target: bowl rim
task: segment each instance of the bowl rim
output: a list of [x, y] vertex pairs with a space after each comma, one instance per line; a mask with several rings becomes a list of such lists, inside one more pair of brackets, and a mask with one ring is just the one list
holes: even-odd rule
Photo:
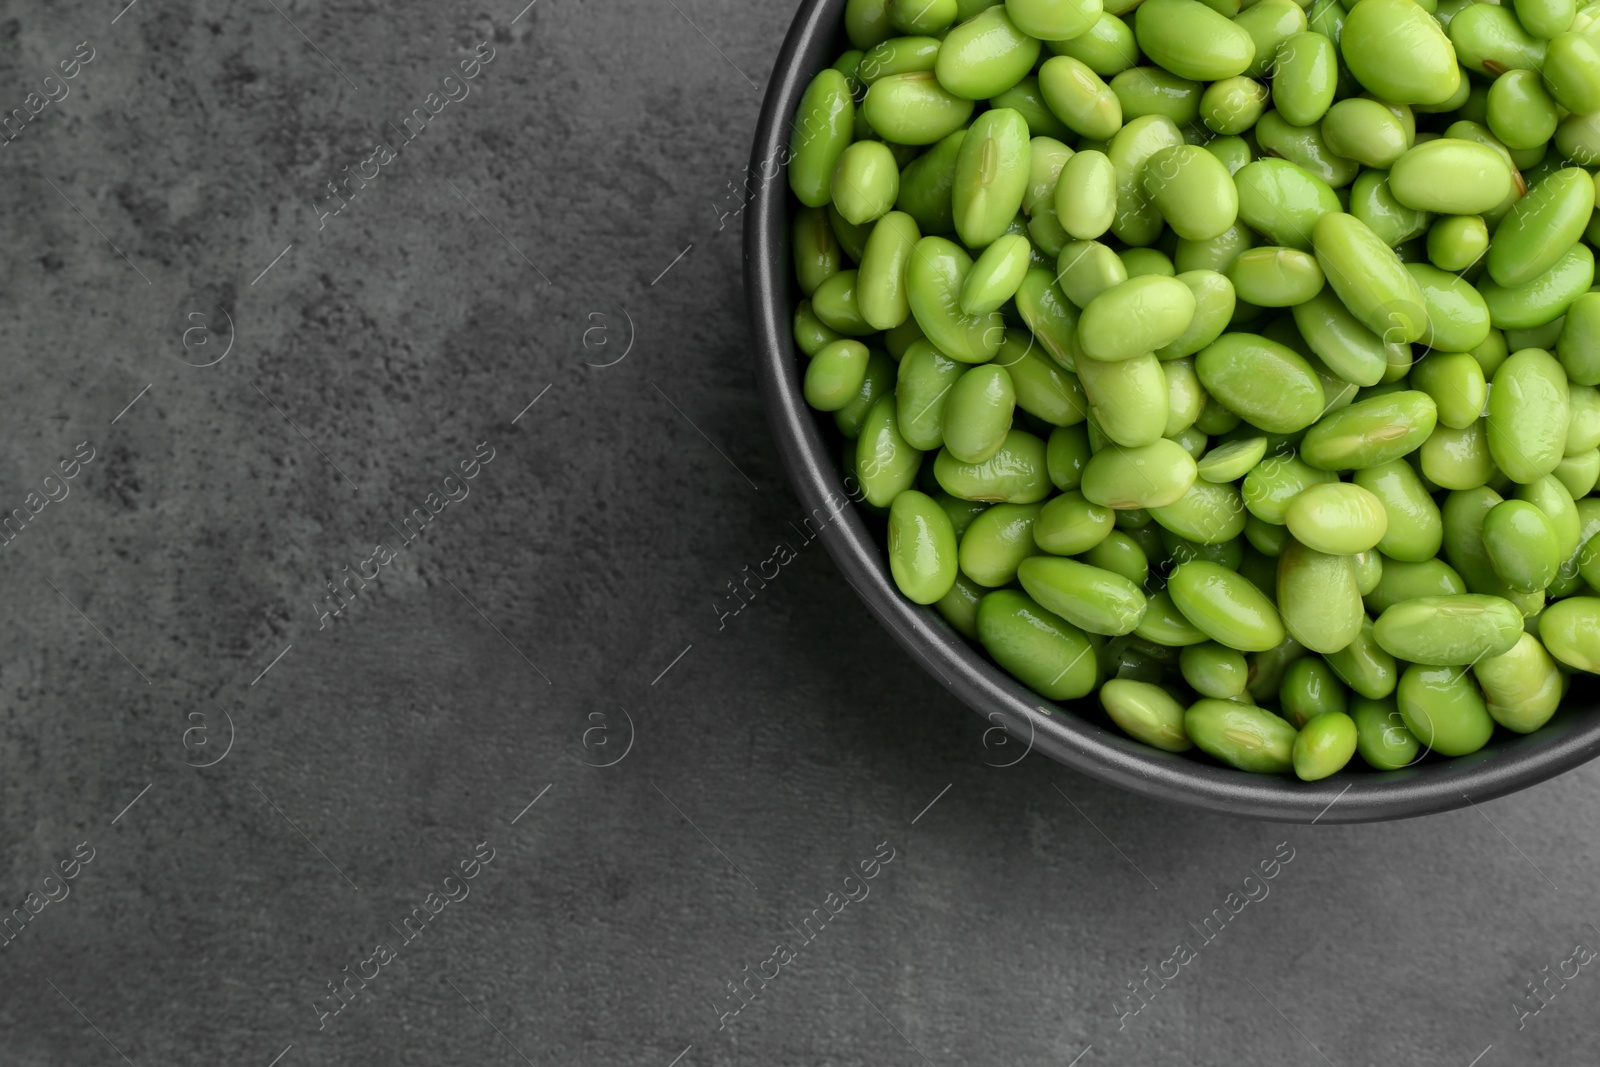
[[[820, 519], [819, 538], [848, 584], [913, 659], [992, 726], [983, 736], [986, 750], [995, 727], [1018, 741], [1073, 769], [1131, 792], [1199, 810], [1263, 820], [1298, 823], [1353, 823], [1403, 819], [1457, 809], [1537, 784], [1600, 755], [1600, 717], [1592, 701], [1580, 711], [1568, 693], [1554, 719], [1533, 734], [1517, 736], [1498, 728], [1491, 745], [1475, 754], [1390, 772], [1347, 771], [1318, 782], [1244, 772], [1149, 748], [1106, 724], [1094, 700], [1050, 703], [1004, 673], [930, 608], [913, 604], [894, 587], [881, 549], [855, 504], [860, 490], [835, 468], [836, 443], [829, 440], [802, 396], [801, 358], [791, 337], [795, 292], [791, 279], [789, 237], [792, 199], [787, 182], [788, 122], [812, 76], [829, 63], [841, 30], [845, 0], [802, 0], [774, 64], [758, 122], [750, 160], [743, 252], [749, 322], [764, 406], [781, 461], [808, 516]], [[1011, 751], [998, 751], [1000, 767], [1012, 764]]]

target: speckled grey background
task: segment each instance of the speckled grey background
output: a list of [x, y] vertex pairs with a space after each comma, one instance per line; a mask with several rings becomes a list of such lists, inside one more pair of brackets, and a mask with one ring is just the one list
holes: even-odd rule
[[[761, 92], [790, 11], [714, 0], [469, 4], [47, 0], [0, 5], [0, 112], [23, 109], [0, 153], [4, 421], [0, 441], [0, 508], [38, 511], [0, 551], [0, 915], [23, 909], [0, 950], [0, 1065], [875, 1064], [1593, 1064], [1600, 964], [1565, 964], [1579, 943], [1598, 948], [1600, 766], [1454, 815], [1383, 826], [1284, 828], [1202, 816], [1140, 799], [1003, 748], [899, 652], [813, 544], [736, 615], [728, 592], [801, 518], [770, 444], [747, 359], [739, 254], [740, 186]], [[460, 100], [428, 99], [462, 60], [493, 50]], [[325, 583], [378, 569], [335, 618]], [[1525, 983], [1577, 969], [1536, 1016]], [[326, 183], [378, 169], [337, 213]], [[845, 877], [876, 854], [893, 856], [869, 883]], [[1244, 880], [1276, 854], [1293, 856], [1269, 882]], [[403, 143], [396, 125], [420, 106], [426, 130]], [[87, 40], [75, 78], [43, 82]], [[414, 507], [430, 519], [410, 544], [398, 528]], [[1199, 930], [1215, 907], [1229, 922], [1208, 944]], [[1196, 958], [1164, 964], [1185, 940]]]

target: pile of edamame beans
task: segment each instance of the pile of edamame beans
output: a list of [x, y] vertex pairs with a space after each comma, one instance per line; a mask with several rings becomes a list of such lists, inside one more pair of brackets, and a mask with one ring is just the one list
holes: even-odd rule
[[1051, 701], [1097, 696], [1110, 720], [1135, 739], [1170, 753], [1196, 749], [1241, 770], [1324, 779], [1359, 757], [1379, 771], [1478, 751], [1497, 728], [1530, 733], [1552, 717], [1575, 672], [1600, 672], [1600, 391], [1600, 289], [1593, 288], [1600, 229], [1593, 169], [1600, 165], [1600, 5], [1578, 10], [1573, 0], [1315, 0], [849, 0], [844, 23], [852, 48], [809, 84], [794, 119], [788, 175], [794, 195], [795, 340], [806, 355], [806, 401], [835, 418], [866, 506], [887, 516], [887, 562], [901, 593], [939, 613], [1019, 681]]

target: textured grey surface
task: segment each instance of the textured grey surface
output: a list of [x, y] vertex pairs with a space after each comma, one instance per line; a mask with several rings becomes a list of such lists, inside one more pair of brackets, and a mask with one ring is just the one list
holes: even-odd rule
[[[747, 368], [736, 208], [760, 93], [790, 11], [723, 2], [426, 4], [103, 2], [8, 4], [0, 11], [0, 112], [16, 108], [86, 39], [95, 57], [1, 149], [5, 416], [0, 508], [42, 508], [1, 553], [0, 908], [43, 906], [0, 953], [0, 1064], [72, 1064], [631, 1064], [978, 1063], [1477, 1064], [1594, 1063], [1600, 961], [1583, 967], [1523, 1029], [1513, 1004], [1582, 943], [1596, 948], [1600, 768], [1589, 767], [1511, 798], [1418, 822], [1292, 829], [1202, 816], [1123, 794], [1030, 756], [985, 743], [983, 723], [910, 665], [814, 545], [803, 546]], [[325, 184], [358, 167], [482, 40], [495, 56], [335, 217]], [[494, 456], [410, 545], [393, 528], [484, 441]], [[1294, 855], [1209, 944], [1195, 930], [1283, 841]], [[319, 629], [326, 582], [371, 558], [377, 541], [396, 553], [347, 609]], [[736, 616], [727, 589], [783, 541], [798, 555]], [[1198, 955], [1136, 1015], [1127, 988], [1188, 940]], [[378, 974], [334, 1016], [327, 986], [348, 968]], [[735, 1017], [726, 984], [765, 967], [773, 977]], [[66, 485], [43, 480], [85, 440], [95, 455]], [[409, 944], [397, 928], [432, 892], [439, 910]], [[468, 883], [445, 879], [485, 841], [495, 858]], [[94, 854], [70, 882], [43, 880], [84, 841]], [[809, 943], [791, 927], [830, 903], [843, 909]], [[864, 884], [844, 878], [878, 850], [895, 857]]]

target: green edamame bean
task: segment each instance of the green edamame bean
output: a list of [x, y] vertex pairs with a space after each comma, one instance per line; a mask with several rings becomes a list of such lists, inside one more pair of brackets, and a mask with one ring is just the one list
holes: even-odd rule
[[1488, 92], [1486, 122], [1492, 133], [1512, 151], [1544, 147], [1556, 130], [1558, 123], [1557, 105], [1543, 86], [1540, 75], [1533, 70], [1512, 70], [1495, 79]]
[[1325, 470], [1359, 470], [1399, 459], [1420, 447], [1433, 431], [1437, 421], [1437, 412], [1431, 397], [1418, 390], [1401, 390], [1359, 401], [1325, 417], [1308, 431], [1302, 443], [1302, 457], [1310, 466]]
[[1101, 703], [1112, 720], [1130, 736], [1163, 751], [1182, 752], [1194, 747], [1184, 728], [1185, 709], [1162, 686], [1134, 680], [1119, 678], [1106, 681], [1100, 692]]
[[[1326, 365], [1333, 374], [1346, 381], [1363, 386], [1377, 385], [1390, 363], [1390, 348], [1402, 347], [1399, 342], [1387, 344], [1355, 318], [1331, 290], [1324, 288], [1308, 300], [1292, 307], [1293, 319], [1307, 345]], [[1405, 348], [1404, 355], [1409, 359], [1409, 349]]]
[[1549, 41], [1541, 70], [1545, 85], [1556, 102], [1569, 111], [1579, 114], [1589, 114], [1600, 109], [1600, 46], [1593, 37], [1585, 33], [1566, 32]]
[[1015, 393], [1016, 407], [1054, 427], [1071, 426], [1082, 422], [1087, 418], [1088, 402], [1077, 377], [1049, 359], [1023, 331], [1008, 330], [1003, 348], [991, 365], [1004, 368], [1010, 376]]
[[1541, 326], [1524, 329], [1515, 329], [1504, 331], [1509, 351], [1519, 351], [1526, 348], [1536, 348], [1553, 351], [1564, 325], [1563, 316]]
[[1042, 41], [1069, 41], [1086, 33], [1102, 13], [1101, 0], [1006, 0], [1006, 8], [1015, 25], [1025, 33]]
[[1494, 149], [1476, 142], [1453, 137], [1444, 137], [1416, 144], [1396, 161], [1389, 173], [1389, 189], [1399, 202], [1415, 209], [1455, 215], [1483, 214], [1497, 208], [1512, 192], [1512, 171], [1508, 160]]
[[1336, 481], [1338, 476], [1330, 471], [1314, 469], [1294, 454], [1274, 454], [1252, 469], [1246, 476], [1241, 487], [1242, 497], [1248, 510], [1255, 516], [1265, 522], [1276, 525], [1284, 525], [1287, 507], [1291, 500], [1310, 485]]
[[1254, 425], [1271, 433], [1293, 433], [1313, 424], [1324, 411], [1325, 396], [1320, 381], [1305, 359], [1288, 347], [1253, 333], [1225, 333], [1196, 356], [1196, 371], [1209, 396]]
[[1324, 141], [1318, 125], [1293, 126], [1274, 110], [1263, 115], [1253, 131], [1262, 151], [1285, 159], [1296, 164], [1336, 189], [1349, 185], [1360, 172], [1359, 164], [1334, 154]]
[[959, 303], [964, 315], [983, 315], [996, 311], [1014, 296], [1029, 268], [1029, 242], [1026, 237], [1010, 234], [1001, 237], [988, 246], [979, 257], [963, 283]]
[[1397, 247], [1426, 231], [1433, 217], [1429, 212], [1416, 210], [1400, 203], [1391, 193], [1386, 171], [1363, 171], [1350, 188], [1349, 212], [1368, 227], [1386, 244]]
[[956, 579], [949, 592], [934, 605], [939, 614], [959, 633], [970, 640], [978, 641], [979, 637], [977, 625], [978, 607], [983, 597], [988, 591], [958, 572]]
[[866, 345], [854, 340], [841, 339], [826, 346], [810, 360], [804, 378], [803, 391], [808, 404], [817, 410], [830, 412], [839, 410], [855, 399], [865, 378], [870, 355]]
[[1190, 325], [1197, 303], [1189, 287], [1175, 278], [1158, 275], [1148, 275], [1123, 281], [1095, 296], [1085, 308], [1079, 323], [1079, 342], [1085, 354], [1096, 360], [1108, 362], [1124, 361], [1151, 352], [1178, 339]]
[[955, 459], [965, 464], [980, 464], [998, 452], [1010, 432], [1015, 406], [1015, 392], [1008, 371], [991, 363], [968, 368], [952, 387], [943, 412], [944, 449]]
[[[1329, 38], [1315, 31], [1303, 31], [1284, 38], [1277, 46], [1272, 82], [1272, 97], [1275, 108], [1285, 121], [1295, 126], [1306, 127], [1321, 121], [1334, 103], [1338, 77], [1338, 60], [1336, 48]], [[1328, 144], [1328, 148], [1336, 155], [1351, 158]]]
[[1437, 487], [1453, 490], [1464, 490], [1486, 485], [1496, 474], [1493, 458], [1489, 450], [1485, 422], [1479, 419], [1464, 429], [1454, 429], [1440, 424], [1423, 444], [1417, 454], [1417, 461], [1423, 476]]
[[1451, 271], [1464, 271], [1483, 257], [1489, 245], [1489, 237], [1487, 228], [1481, 216], [1445, 216], [1436, 220], [1429, 229], [1427, 239], [1427, 252], [1429, 260], [1434, 266]]
[[977, 517], [983, 513], [990, 505], [982, 502], [962, 500], [940, 490], [935, 498], [950, 520], [955, 537], [959, 540]]
[[814, 356], [828, 344], [839, 339], [843, 336], [824, 324], [816, 314], [812, 302], [803, 299], [797, 306], [794, 319], [794, 334], [797, 345], [806, 356]]
[[1310, 721], [1324, 714], [1347, 712], [1349, 695], [1334, 673], [1320, 657], [1304, 657], [1293, 662], [1285, 671], [1279, 687], [1278, 696], [1284, 718], [1297, 728], [1303, 730]]
[[1513, 7], [1518, 22], [1533, 36], [1548, 39], [1553, 38], [1567, 31], [1571, 26], [1575, 16], [1577, 6], [1574, 0], [1515, 0]]
[[1207, 127], [1219, 135], [1237, 135], [1251, 129], [1264, 113], [1271, 94], [1269, 89], [1254, 78], [1239, 75], [1215, 81], [1203, 91], [1200, 102], [1200, 116]]
[[992, 506], [976, 516], [960, 540], [958, 555], [960, 570], [979, 585], [991, 588], [1007, 585], [1016, 580], [1019, 566], [1028, 558], [1038, 553], [1032, 531], [1041, 509], [1039, 504], [1002, 504]]
[[1018, 29], [1003, 5], [986, 9], [950, 30], [943, 40], [935, 67], [939, 83], [955, 96], [974, 101], [992, 98], [1018, 84], [1033, 68], [1041, 50], [1040, 41]]
[[1013, 428], [1000, 450], [980, 464], [964, 464], [942, 448], [935, 458], [934, 473], [939, 487], [960, 499], [1020, 503], [1035, 503], [1049, 496], [1051, 485], [1047, 469], [1045, 443], [1030, 433]]
[[1275, 698], [1285, 672], [1291, 664], [1311, 653], [1292, 638], [1286, 638], [1283, 642], [1271, 649], [1246, 656], [1250, 671], [1247, 692], [1251, 700], [1258, 704]]
[[1241, 253], [1228, 268], [1227, 276], [1234, 286], [1238, 299], [1263, 307], [1292, 307], [1310, 300], [1323, 289], [1324, 275], [1313, 256], [1295, 249], [1278, 246], [1260, 246]]
[[1200, 83], [1179, 77], [1158, 67], [1143, 66], [1131, 68], [1116, 75], [1108, 84], [1119, 100], [1124, 120], [1152, 114], [1163, 115], [1182, 127], [1198, 118], [1203, 87]]
[[885, 9], [890, 25], [903, 34], [939, 34], [955, 22], [958, 12], [956, 0], [886, 0]]
[[1435, 399], [1439, 424], [1459, 430], [1472, 426], [1480, 417], [1487, 399], [1487, 386], [1480, 364], [1466, 352], [1438, 352], [1430, 355], [1415, 365], [1410, 376], [1410, 384]]
[[1211, 82], [1245, 73], [1256, 58], [1256, 44], [1245, 28], [1195, 0], [1145, 0], [1134, 13], [1134, 31], [1139, 47], [1156, 64], [1182, 77], [1201, 82]]
[[1113, 572], [1074, 560], [1053, 556], [1034, 556], [1022, 561], [1016, 575], [1026, 591], [1041, 606], [1087, 632], [1112, 636], [1133, 632], [1145, 613], [1146, 598], [1132, 582]]
[[1600, 445], [1600, 391], [1591, 386], [1578, 384], [1569, 381], [1569, 425], [1565, 448], [1566, 455], [1570, 456], [1585, 453]]
[[1108, 78], [1136, 65], [1140, 58], [1132, 29], [1114, 13], [1105, 10], [1085, 34], [1063, 41], [1048, 42], [1047, 47], [1053, 53], [1070, 56], [1083, 62], [1103, 78]]
[[1295, 738], [1292, 749], [1292, 763], [1297, 777], [1305, 781], [1315, 781], [1329, 777], [1344, 768], [1356, 752], [1358, 745], [1358, 729], [1353, 719], [1341, 709], [1315, 716]]
[[902, 74], [888, 74], [873, 81], [861, 106], [861, 113], [873, 130], [897, 144], [933, 144], [951, 136], [973, 116], [973, 101], [961, 98], [943, 87], [932, 70], [908, 70]]
[[1571, 382], [1587, 386], [1600, 385], [1600, 293], [1584, 293], [1573, 300], [1564, 317], [1562, 330], [1557, 343], [1557, 351], [1562, 365]]
[[857, 472], [866, 502], [876, 507], [888, 508], [898, 493], [913, 486], [923, 454], [911, 446], [900, 434], [895, 413], [896, 405], [894, 396], [884, 395], [876, 401], [864, 420], [856, 444], [856, 460]]
[[891, 573], [900, 591], [916, 604], [932, 604], [944, 598], [954, 585], [957, 573], [957, 545], [955, 532], [946, 511], [932, 498], [913, 489], [897, 494], [890, 508], [888, 524], [888, 553]]
[[1212, 562], [1196, 559], [1178, 565], [1169, 578], [1167, 591], [1180, 612], [1196, 627], [1216, 642], [1239, 651], [1264, 651], [1280, 644], [1285, 636], [1282, 620], [1272, 602], [1243, 576]]
[[1277, 601], [1285, 631], [1304, 647], [1322, 653], [1338, 652], [1355, 640], [1366, 617], [1354, 570], [1348, 556], [1326, 554], [1291, 539], [1285, 542], [1278, 558], [1276, 580]]
[[1396, 660], [1376, 643], [1371, 620], [1363, 616], [1356, 637], [1340, 651], [1324, 654], [1326, 663], [1340, 679], [1360, 696], [1371, 699], [1380, 699], [1393, 693], [1398, 683], [1399, 671]]
[[1120, 98], [1087, 64], [1069, 56], [1056, 56], [1044, 62], [1039, 71], [1040, 91], [1051, 111], [1070, 129], [1083, 136], [1102, 140], [1110, 138], [1122, 127], [1124, 119]]
[[1208, 240], [1219, 236], [1236, 223], [1238, 216], [1238, 191], [1226, 168], [1216, 156], [1198, 145], [1173, 145], [1151, 154], [1145, 164], [1142, 180], [1146, 196], [1179, 239]]
[[952, 204], [956, 229], [965, 244], [973, 248], [983, 248], [1001, 236], [1019, 212], [1028, 183], [1031, 143], [1026, 122], [1013, 108], [986, 111], [973, 122], [957, 156]]
[[[1388, 170], [1411, 146], [1414, 135], [1395, 112], [1377, 100], [1353, 97], [1333, 103], [1321, 118], [1320, 131], [1327, 148], [1336, 155], [1379, 170]], [[1294, 120], [1279, 103], [1278, 107], [1285, 117]]]
[[876, 331], [861, 315], [858, 294], [858, 272], [854, 270], [839, 271], [828, 277], [812, 295], [811, 311], [822, 324], [837, 333], [852, 336], [868, 336]]
[[1374, 623], [1374, 636], [1381, 647], [1395, 657], [1416, 664], [1443, 666], [1467, 665], [1485, 657], [1499, 655], [1509, 650], [1523, 631], [1522, 616], [1514, 604], [1502, 597], [1474, 594], [1426, 597], [1388, 607]]
[[955, 172], [955, 161], [966, 135], [966, 129], [960, 129], [936, 143], [902, 170], [899, 195], [896, 202], [897, 209], [911, 215], [924, 234], [945, 234], [954, 232], [952, 197]]
[[892, 209], [899, 190], [899, 169], [888, 146], [881, 141], [856, 141], [840, 155], [831, 183], [832, 202], [844, 219], [855, 225], [862, 225], [880, 218]]
[[1181, 650], [1179, 658], [1180, 669], [1185, 682], [1203, 697], [1229, 701], [1244, 692], [1248, 679], [1248, 666], [1244, 656], [1237, 651], [1209, 641], [1187, 646]]
[[1273, 243], [1307, 251], [1311, 250], [1313, 229], [1320, 216], [1341, 211], [1339, 199], [1328, 184], [1295, 164], [1282, 159], [1264, 158], [1246, 165], [1234, 175], [1239, 197], [1239, 218], [1251, 228], [1263, 234]]
[[822, 208], [804, 208], [796, 213], [793, 229], [793, 254], [796, 279], [805, 296], [811, 296], [822, 282], [842, 269], [842, 252], [829, 223], [826, 210]]
[[1034, 139], [1045, 137], [1061, 142], [1072, 139], [1072, 131], [1050, 110], [1041, 91], [1037, 76], [1030, 74], [1011, 88], [990, 99], [988, 103], [991, 109], [1008, 108], [1017, 110], [1024, 118]]
[[1456, 15], [1449, 25], [1449, 39], [1454, 47], [1456, 60], [1471, 71], [1493, 77], [1512, 69], [1539, 70], [1543, 62], [1546, 43], [1533, 37], [1524, 30], [1509, 7], [1474, 4]]
[[1398, 257], [1372, 230], [1352, 215], [1333, 211], [1318, 218], [1313, 229], [1313, 249], [1332, 289], [1359, 322], [1389, 342], [1411, 342], [1420, 339], [1429, 328], [1422, 290]]
[[1307, 30], [1307, 20], [1305, 10], [1292, 0], [1257, 0], [1233, 17], [1233, 22], [1250, 36], [1254, 44], [1254, 56], [1244, 73], [1254, 77], [1279, 76], [1276, 64], [1279, 46], [1289, 39]]
[[1396, 770], [1409, 766], [1416, 760], [1421, 749], [1420, 744], [1406, 727], [1395, 700], [1358, 697], [1354, 702], [1353, 715], [1358, 730], [1357, 751], [1368, 765], [1379, 771]]
[[907, 288], [907, 271], [916, 244], [922, 236], [914, 219], [904, 212], [890, 211], [875, 223], [863, 254], [857, 281], [857, 300], [862, 318], [875, 329], [889, 330], [907, 321], [911, 313]]
[[1376, 587], [1381, 578], [1383, 569], [1383, 557], [1375, 548], [1352, 556], [1352, 567], [1356, 575], [1358, 588], [1364, 597]]
[[1299, 542], [1316, 551], [1342, 556], [1364, 552], [1378, 545], [1387, 531], [1388, 519], [1384, 505], [1376, 495], [1354, 482], [1330, 482], [1307, 487], [1290, 502], [1285, 512], [1286, 524], [1290, 532]]
[[1150, 275], [1175, 276], [1176, 270], [1170, 258], [1160, 250], [1155, 248], [1142, 247], [1119, 250], [1116, 254], [1121, 259], [1130, 278]]
[[[1194, 371], [1192, 361], [1188, 360], [1163, 361], [1162, 368], [1168, 388], [1168, 417], [1162, 436], [1176, 439], [1191, 428], [1205, 401], [1206, 395]], [[1205, 435], [1201, 434], [1197, 443], [1203, 448], [1205, 444]]]
[[1387, 560], [1377, 587], [1363, 598], [1369, 612], [1380, 614], [1391, 606], [1421, 597], [1459, 595], [1467, 592], [1467, 586], [1455, 569], [1443, 560], [1435, 558], [1413, 563], [1392, 559]]
[[1496, 657], [1488, 657], [1474, 665], [1473, 672], [1485, 696], [1486, 710], [1497, 723], [1517, 733], [1529, 733], [1547, 723], [1558, 707], [1563, 691], [1562, 679], [1555, 662], [1537, 638], [1525, 632], [1509, 652]]
[[1071, 371], [1076, 366], [1078, 312], [1053, 279], [1050, 271], [1030, 268], [1015, 296], [1015, 306], [1024, 323], [1054, 361]]
[[1197, 748], [1235, 768], [1258, 773], [1287, 774], [1293, 767], [1292, 754], [1297, 735], [1293, 725], [1263, 709], [1234, 701], [1205, 698], [1190, 706], [1185, 715], [1185, 730]]
[[943, 411], [952, 388], [965, 372], [966, 365], [951, 359], [924, 339], [909, 347], [898, 365], [895, 393], [897, 422], [902, 435], [912, 447], [925, 451], [937, 449], [943, 445]]
[[1553, 268], [1578, 241], [1595, 211], [1595, 182], [1585, 170], [1569, 167], [1548, 176], [1531, 189], [1528, 195], [1517, 202], [1496, 230], [1488, 249], [1487, 268], [1495, 282], [1507, 288], [1526, 285]]
[[1163, 590], [1149, 597], [1143, 617], [1134, 632], [1136, 636], [1165, 648], [1180, 648], [1204, 642], [1207, 637], [1189, 622], [1173, 604], [1168, 593]]
[[1149, 580], [1149, 565], [1148, 556], [1137, 540], [1125, 532], [1113, 529], [1097, 544], [1082, 554], [1080, 558], [1084, 562], [1117, 573], [1139, 587], [1144, 587]]
[[1077, 240], [1088, 241], [1097, 239], [1109, 229], [1115, 216], [1117, 202], [1115, 170], [1105, 153], [1090, 150], [1079, 152], [1065, 162], [1054, 195], [1054, 205], [1059, 222], [1065, 231]]
[[1243, 531], [1247, 514], [1237, 489], [1233, 486], [1195, 480], [1184, 495], [1172, 504], [1150, 508], [1151, 515], [1163, 528], [1198, 546], [1224, 546], [1234, 543]]
[[[1042, 209], [1052, 209], [1060, 174], [1075, 152], [1062, 141], [1050, 136], [1041, 136], [1036, 133], [1030, 140], [1029, 167], [1029, 179], [1022, 203], [1023, 215], [1033, 216]], [[1070, 137], [1070, 132], [1063, 135]]]
[[1569, 419], [1569, 399], [1563, 367], [1550, 355], [1539, 349], [1525, 349], [1507, 358], [1495, 372], [1487, 407], [1488, 446], [1497, 467], [1515, 482], [1529, 483], [1553, 471], [1564, 453]]
[[1521, 500], [1507, 500], [1495, 505], [1485, 517], [1482, 534], [1485, 547], [1495, 571], [1515, 590], [1526, 593], [1542, 591], [1554, 581], [1564, 557], [1553, 524], [1536, 506]]
[[1514, 486], [1514, 498], [1534, 505], [1550, 520], [1556, 533], [1559, 555], [1563, 560], [1577, 550], [1582, 522], [1577, 510], [1576, 504], [1561, 482], [1551, 474], [1525, 484]]
[[1581, 498], [1592, 492], [1595, 486], [1600, 480], [1600, 448], [1588, 452], [1564, 457], [1553, 473], [1575, 498]]
[[998, 312], [975, 316], [964, 315], [959, 306], [960, 290], [972, 265], [971, 259], [960, 246], [943, 237], [923, 237], [916, 245], [907, 268], [908, 293], [911, 312], [927, 338], [946, 354], [963, 362], [980, 363], [992, 358], [999, 349], [1003, 336], [1003, 320]]
[[1168, 416], [1166, 382], [1160, 363], [1152, 354], [1147, 353], [1112, 363], [1087, 357], [1077, 362], [1077, 371], [1081, 384], [1090, 403], [1090, 414], [1107, 436], [1118, 445], [1133, 448], [1151, 444], [1162, 437]]
[[898, 74], [933, 71], [940, 44], [936, 37], [915, 35], [892, 38], [881, 42], [863, 54], [856, 69], [857, 77], [867, 87], [884, 77]]
[[1059, 427], [1051, 432], [1047, 444], [1047, 468], [1049, 479], [1057, 490], [1067, 492], [1079, 488], [1085, 468], [1093, 454], [1090, 449], [1086, 423], [1073, 426]]
[[889, 20], [886, 0], [849, 0], [845, 6], [844, 21], [847, 36], [856, 51], [869, 49], [893, 35], [893, 28]]
[[1236, 301], [1233, 285], [1224, 275], [1208, 269], [1186, 270], [1175, 278], [1189, 288], [1195, 299], [1195, 311], [1188, 327], [1176, 340], [1155, 350], [1157, 358], [1164, 361], [1179, 359], [1197, 352], [1216, 340], [1227, 326], [1234, 312]]
[[874, 349], [869, 351], [866, 373], [854, 399], [834, 413], [835, 424], [843, 437], [850, 441], [856, 440], [867, 416], [879, 398], [892, 393], [896, 374], [896, 365], [884, 352]]
[[[1149, 158], [1163, 148], [1184, 143], [1183, 135], [1171, 120], [1162, 115], [1145, 115], [1128, 121], [1111, 140], [1105, 151], [1117, 175], [1117, 211], [1111, 231], [1126, 244], [1133, 246], [1150, 245], [1160, 235], [1162, 217], [1144, 191], [1142, 179], [1143, 169]], [[1195, 0], [1179, 0], [1190, 4]]]
[[1145, 509], [1173, 504], [1189, 491], [1196, 477], [1194, 460], [1182, 447], [1162, 437], [1144, 446], [1131, 448], [1107, 448], [1093, 454], [1083, 468], [1080, 485], [1085, 497], [1095, 504], [1118, 510]]
[[1020, 591], [1002, 589], [984, 596], [977, 609], [978, 639], [990, 656], [1003, 668], [1048, 700], [1072, 700], [1089, 694], [1100, 681], [1099, 663], [1089, 639], [1081, 630], [1044, 609]]
[[1127, 269], [1121, 258], [1107, 245], [1097, 241], [1070, 242], [1064, 247], [1058, 260], [1057, 281], [1066, 297], [1080, 308], [1085, 308], [1101, 294], [1128, 280]]
[[1268, 443], [1266, 437], [1255, 436], [1240, 438], [1217, 446], [1204, 453], [1197, 463], [1198, 476], [1207, 481], [1220, 484], [1232, 483], [1246, 476], [1265, 456]]
[[1413, 664], [1402, 674], [1397, 690], [1398, 710], [1408, 729], [1420, 743], [1445, 756], [1467, 755], [1482, 748], [1492, 734], [1494, 722], [1488, 713], [1482, 696], [1470, 674], [1460, 667]]
[[855, 104], [846, 76], [831, 68], [818, 73], [808, 86], [798, 106], [789, 148], [789, 182], [794, 195], [808, 208], [828, 205], [832, 197], [831, 183], [840, 157], [851, 144], [855, 119]]
[[1429, 264], [1412, 262], [1404, 265], [1422, 293], [1427, 327], [1420, 341], [1437, 350], [1447, 352], [1469, 352], [1486, 339], [1490, 328], [1490, 312], [1482, 296], [1467, 282], [1458, 276]]
[[1033, 535], [1036, 545], [1044, 552], [1060, 556], [1076, 556], [1087, 552], [1106, 538], [1113, 531], [1113, 514], [1111, 509], [1088, 502], [1080, 492], [1069, 492], [1053, 498], [1045, 504], [1033, 526]]
[[1544, 646], [1555, 659], [1570, 669], [1600, 674], [1600, 598], [1589, 596], [1575, 596], [1557, 602], [1546, 608], [1539, 621], [1539, 636]]
[[1376, 547], [1391, 559], [1409, 562], [1422, 562], [1436, 557], [1442, 544], [1443, 526], [1439, 509], [1410, 464], [1401, 459], [1355, 471], [1353, 482], [1373, 495], [1380, 503], [1387, 517], [1387, 528]]
[[1452, 98], [1460, 88], [1461, 77], [1451, 39], [1428, 13], [1410, 0], [1380, 0], [1370, 8], [1350, 9], [1341, 32], [1340, 47], [1347, 68], [1361, 86], [1379, 98], [1401, 104], [1440, 104]]

